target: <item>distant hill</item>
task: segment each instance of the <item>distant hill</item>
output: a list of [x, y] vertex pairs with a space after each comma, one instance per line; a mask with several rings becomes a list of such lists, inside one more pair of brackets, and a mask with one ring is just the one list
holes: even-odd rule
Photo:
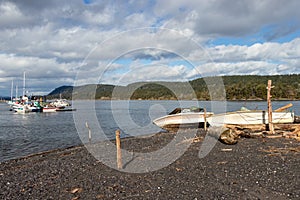
[[52, 99], [56, 98], [60, 98], [60, 95], [63, 97], [61, 98], [70, 99], [72, 98], [73, 86], [62, 86], [60, 87], [55, 89], [47, 95], [47, 98]]
[[[278, 100], [300, 100], [300, 74], [293, 74], [291, 75], [259, 76], [255, 75], [235, 76], [211, 77], [197, 79], [187, 82], [141, 82], [130, 84], [126, 86], [120, 86], [100, 84], [93, 84], [74, 87], [70, 86], [64, 86], [57, 88], [47, 95], [47, 99], [55, 98], [59, 98], [61, 93], [62, 98], [72, 99], [70, 98], [79, 99], [129, 99], [184, 99], [188, 100], [193, 98], [196, 96], [200, 100], [210, 100], [210, 94], [208, 88], [210, 88], [210, 92], [214, 92], [222, 89], [217, 87], [216, 83], [222, 78], [225, 87], [227, 100], [266, 100], [266, 88], [268, 80], [272, 80], [272, 85], [276, 86], [272, 90], [272, 98]], [[191, 89], [195, 94], [191, 94]], [[172, 91], [176, 91], [175, 95]]]

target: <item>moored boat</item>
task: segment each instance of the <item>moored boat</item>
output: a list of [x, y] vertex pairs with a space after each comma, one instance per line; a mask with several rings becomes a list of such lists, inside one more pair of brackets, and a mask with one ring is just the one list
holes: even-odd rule
[[51, 112], [56, 112], [57, 108], [56, 107], [46, 106], [42, 108], [42, 112], [48, 113]]
[[26, 105], [20, 105], [16, 107], [15, 106], [13, 110], [18, 113], [26, 113], [31, 112], [30, 108]]
[[52, 105], [56, 107], [67, 107], [72, 105], [65, 99], [57, 99], [55, 100], [49, 104]]
[[158, 126], [164, 129], [169, 130], [180, 128], [194, 128], [203, 127], [205, 122], [205, 118], [204, 116], [208, 117], [214, 114], [211, 112], [205, 112], [203, 108], [192, 107], [190, 108], [177, 108], [175, 109], [167, 115], [153, 120], [153, 123]]

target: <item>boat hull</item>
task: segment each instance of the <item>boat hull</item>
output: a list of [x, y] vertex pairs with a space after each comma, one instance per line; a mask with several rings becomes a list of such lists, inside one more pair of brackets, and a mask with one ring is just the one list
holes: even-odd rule
[[31, 111], [28, 106], [24, 105], [17, 105], [19, 104], [13, 106], [13, 110], [18, 113], [26, 113], [31, 112]]
[[[264, 111], [236, 111], [238, 112], [234, 112], [222, 114], [217, 114], [207, 118], [207, 120], [210, 125], [219, 126], [224, 124], [241, 125], [248, 125], [263, 124], [267, 124], [269, 123], [268, 116], [268, 112]], [[294, 121], [294, 113], [292, 112], [273, 112], [272, 115], [272, 121], [274, 124], [285, 123], [293, 123]]]
[[[202, 113], [182, 113], [170, 115], [167, 115], [154, 120], [153, 121], [154, 124], [164, 129], [183, 128], [194, 128], [203, 127], [205, 122], [204, 115], [204, 113], [200, 112]], [[205, 114], [207, 117], [212, 115], [213, 114], [209, 112]]]
[[19, 113], [28, 113], [31, 111], [29, 109], [19, 108], [14, 110], [16, 111], [14, 112]]
[[56, 112], [56, 109], [58, 108], [44, 108], [43, 107], [42, 112], [47, 113]]

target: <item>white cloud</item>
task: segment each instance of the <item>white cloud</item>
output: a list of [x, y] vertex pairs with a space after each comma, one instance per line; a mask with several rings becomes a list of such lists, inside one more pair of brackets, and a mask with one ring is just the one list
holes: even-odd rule
[[299, 49], [300, 47], [300, 39], [296, 39], [286, 43], [273, 43], [255, 44], [251, 46], [228, 45], [228, 46], [223, 45], [209, 48], [207, 51], [209, 56], [206, 57], [196, 51], [190, 58], [196, 62], [200, 56], [203, 63], [199, 65], [189, 73], [188, 77], [192, 78], [202, 76], [228, 75], [241, 74], [251, 74], [270, 75], [281, 74], [300, 73], [299, 63], [300, 53]]
[[27, 22], [31, 20], [26, 16], [24, 16], [18, 7], [14, 4], [10, 2], [3, 2], [1, 3], [0, 4], [0, 27], [4, 28], [7, 27], [14, 27], [22, 25], [22, 24]]
[[114, 12], [111, 7], [107, 7], [101, 12], [97, 12], [99, 13], [92, 12], [89, 10], [84, 10], [82, 14], [82, 20], [88, 24], [94, 24], [98, 26], [111, 24], [114, 20], [114, 15], [113, 17], [112, 12]]
[[[168, 17], [172, 20], [169, 27], [177, 26], [183, 28], [191, 28], [195, 33], [200, 34], [216, 36], [244, 36], [250, 33], [254, 33], [260, 30], [264, 26], [269, 25], [273, 25], [273, 30], [274, 34], [267, 34], [266, 37], [270, 38], [278, 36], [282, 33], [286, 34], [289, 32], [294, 30], [293, 26], [300, 27], [300, 21], [299, 23], [300, 14], [298, 11], [298, 7], [300, 6], [300, 2], [296, 0], [289, 1], [288, 3], [281, 0], [268, 0], [264, 1], [256, 0], [250, 1], [244, 0], [238, 1], [232, 0], [226, 1], [222, 0], [216, 1], [192, 1], [180, 0], [171, 4], [168, 2], [162, 1], [158, 1], [155, 7], [156, 15]], [[286, 25], [289, 20], [293, 20], [294, 23], [292, 27]], [[281, 31], [283, 26], [285, 27], [285, 32]]]
[[[199, 77], [199, 72], [179, 62], [185, 59], [192, 62], [203, 75], [250, 74], [272, 74], [299, 73], [300, 58], [300, 15], [298, 11], [300, 1], [296, 0], [284, 1], [280, 0], [226, 1], [203, 1], [179, 0], [170, 2], [166, 1], [142, 1], [136, 0], [126, 1], [118, 0], [114, 1], [104, 0], [86, 4], [80, 0], [70, 2], [66, 0], [41, 1], [37, 0], [22, 1], [12, 0], [2, 0], [0, 5], [0, 79], [2, 88], [0, 93], [9, 93], [4, 88], [9, 88], [10, 80], [14, 77], [18, 77], [26, 69], [40, 87], [40, 91], [44, 88], [55, 87], [61, 85], [72, 84], [77, 71], [82, 62], [86, 63], [81, 81], [97, 82], [102, 71], [111, 63], [107, 72], [111, 75], [104, 78], [106, 82], [125, 81], [122, 77], [127, 77], [127, 83], [146, 80], [182, 80]], [[244, 45], [213, 45], [207, 46], [206, 43], [220, 37], [237, 38], [243, 43], [243, 39], [252, 35], [260, 37], [260, 43], [256, 43], [250, 46]], [[288, 35], [285, 43], [275, 41]], [[132, 60], [127, 63], [119, 62], [123, 59]], [[147, 68], [142, 60], [147, 61]], [[155, 27], [147, 29], [143, 27]]]
[[173, 66], [172, 67], [165, 65], [138, 65], [140, 66], [135, 65], [128, 70], [127, 69], [125, 73], [121, 73], [113, 74], [111, 78], [110, 74], [106, 74], [102, 77], [103, 81], [107, 81], [108, 82], [112, 80], [114, 84], [119, 85], [125, 85], [136, 82], [151, 81], [188, 81], [188, 79], [186, 79], [185, 75], [188, 69], [187, 67], [183, 65]]
[[0, 54], [0, 73], [2, 78], [0, 82], [4, 86], [6, 90], [10, 89], [10, 84], [12, 79], [14, 79], [16, 84], [22, 85], [23, 72], [26, 72], [27, 83], [30, 87], [30, 91], [36, 90], [35, 88], [49, 92], [54, 88], [65, 84], [69, 85], [73, 84], [76, 71], [74, 71], [74, 67], [79, 64], [75, 63], [61, 63], [57, 62], [54, 58], [48, 59], [44, 58], [21, 56], [10, 54]]

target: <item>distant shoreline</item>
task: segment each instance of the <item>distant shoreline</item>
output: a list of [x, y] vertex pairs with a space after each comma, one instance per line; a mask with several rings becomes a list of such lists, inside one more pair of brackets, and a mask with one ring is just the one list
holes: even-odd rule
[[[266, 101], [268, 100], [258, 99], [243, 99], [225, 100], [205, 100], [197, 99], [199, 100], [191, 99], [76, 99], [74, 100], [70, 99], [66, 99], [69, 101], [202, 101], [206, 102], [215, 101], [226, 101], [230, 102], [247, 101], [256, 102], [254, 101], [261, 102]], [[272, 99], [272, 101], [300, 101], [300, 99]], [[0, 103], [5, 103], [9, 100], [0, 100]], [[53, 99], [48, 99], [51, 100]]]
[[[232, 102], [241, 101], [250, 101], [255, 102], [255, 101], [259, 102], [263, 102], [268, 100], [250, 99], [244, 99], [226, 100], [205, 100], [197, 99], [199, 100], [191, 99], [78, 99], [72, 100], [73, 99], [67, 101], [69, 101], [104, 101], [203, 101], [207, 102], [214, 101], [228, 101]], [[272, 101], [300, 101], [300, 99], [272, 99]]]

